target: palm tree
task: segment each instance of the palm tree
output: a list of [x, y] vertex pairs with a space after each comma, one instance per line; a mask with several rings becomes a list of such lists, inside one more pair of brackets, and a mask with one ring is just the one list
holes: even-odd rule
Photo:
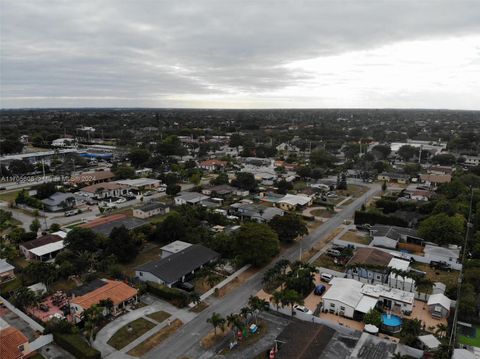
[[294, 305], [298, 304], [302, 305], [303, 304], [303, 300], [300, 294], [294, 290], [289, 289], [285, 289], [283, 294], [283, 298], [282, 305], [289, 305], [291, 308], [291, 315], [293, 316], [294, 309]]
[[250, 296], [248, 302], [249, 307], [251, 308], [254, 314], [255, 318], [255, 324], [257, 324], [257, 316], [259, 312], [268, 311], [269, 309], [269, 304], [267, 301], [256, 296]]
[[214, 312], [211, 317], [207, 319], [207, 323], [209, 323], [213, 326], [215, 337], [217, 334], [216, 329], [219, 327], [223, 328], [223, 324], [224, 325], [226, 320], [219, 314], [215, 312]]
[[247, 324], [247, 321], [249, 316], [252, 312], [252, 309], [250, 307], [246, 306], [244, 307], [242, 307], [240, 311], [240, 314], [244, 319], [245, 324]]
[[196, 292], [191, 292], [189, 296], [191, 302], [195, 305], [199, 304], [201, 301], [200, 295]]
[[114, 305], [113, 301], [109, 298], [105, 299], [103, 299], [99, 301], [98, 305], [103, 308], [105, 309], [107, 314], [111, 314], [112, 308], [113, 310]]
[[97, 305], [94, 305], [89, 308], [83, 311], [81, 315], [82, 319], [85, 322], [84, 327], [88, 336], [88, 340], [91, 346], [92, 345], [96, 327], [102, 318], [103, 316], [103, 311], [101, 307]]
[[435, 334], [441, 338], [445, 337], [447, 333], [448, 329], [448, 328], [445, 324], [441, 323], [437, 325], [435, 332]]
[[[283, 302], [283, 291], [275, 291], [272, 295], [270, 299], [270, 301], [274, 303], [278, 312], [279, 307]], [[283, 308], [283, 305], [282, 306]]]
[[226, 324], [232, 327], [233, 335], [235, 336], [236, 331], [241, 328], [242, 324], [242, 322], [239, 314], [235, 313], [232, 313], [226, 317]]

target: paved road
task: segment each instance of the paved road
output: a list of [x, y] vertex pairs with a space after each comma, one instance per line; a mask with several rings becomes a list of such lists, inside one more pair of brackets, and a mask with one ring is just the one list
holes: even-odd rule
[[[164, 358], [168, 359], [177, 358], [185, 356], [191, 358], [208, 358], [212, 357], [214, 353], [207, 352], [199, 346], [199, 340], [211, 330], [211, 325], [205, 321], [215, 312], [225, 316], [233, 312], [238, 312], [240, 308], [244, 306], [247, 301], [249, 296], [258, 292], [262, 287], [262, 280], [264, 272], [274, 264], [274, 262], [268, 266], [253, 276], [239, 288], [220, 299], [216, 298], [209, 299], [210, 306], [202, 312], [194, 319], [182, 327], [177, 333], [166, 340], [163, 344], [146, 354], [143, 358], [151, 359]], [[343, 210], [303, 239], [301, 243], [296, 244], [287, 250], [282, 257], [293, 261], [297, 259], [301, 248], [305, 251], [311, 248], [316, 243], [321, 240], [333, 230], [351, 217], [359, 207], [380, 191], [380, 185], [376, 184], [369, 184], [370, 189], [363, 195], [344, 208]]]

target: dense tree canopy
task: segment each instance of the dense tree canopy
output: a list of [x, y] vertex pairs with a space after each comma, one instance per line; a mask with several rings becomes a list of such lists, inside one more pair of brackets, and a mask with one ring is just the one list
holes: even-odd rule
[[267, 225], [255, 223], [248, 223], [242, 225], [235, 235], [235, 244], [240, 261], [244, 263], [249, 263], [255, 266], [260, 266], [265, 264], [274, 256], [279, 253], [279, 242], [277, 234]]
[[462, 244], [463, 240], [464, 232], [465, 218], [461, 215], [457, 214], [450, 217], [445, 213], [440, 213], [427, 218], [421, 222], [418, 232], [419, 236], [428, 241], [442, 245], [451, 244]]
[[276, 216], [269, 222], [269, 226], [276, 232], [280, 241], [285, 242], [290, 242], [299, 236], [306, 235], [308, 232], [307, 227], [299, 215], [293, 214], [288, 213], [283, 216]]

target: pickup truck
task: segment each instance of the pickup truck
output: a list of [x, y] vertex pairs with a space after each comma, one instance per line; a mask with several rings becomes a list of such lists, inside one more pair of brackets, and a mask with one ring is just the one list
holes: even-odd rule
[[448, 271], [450, 271], [452, 270], [451, 265], [444, 261], [431, 261], [430, 263], [430, 267], [436, 269]]

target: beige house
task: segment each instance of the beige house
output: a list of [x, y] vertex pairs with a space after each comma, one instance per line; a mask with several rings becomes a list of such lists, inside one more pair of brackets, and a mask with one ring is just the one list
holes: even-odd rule
[[133, 211], [133, 216], [137, 218], [141, 218], [143, 219], [158, 215], [163, 215], [169, 213], [170, 208], [166, 204], [159, 202], [151, 202], [141, 206], [143, 207], [135, 208]]

